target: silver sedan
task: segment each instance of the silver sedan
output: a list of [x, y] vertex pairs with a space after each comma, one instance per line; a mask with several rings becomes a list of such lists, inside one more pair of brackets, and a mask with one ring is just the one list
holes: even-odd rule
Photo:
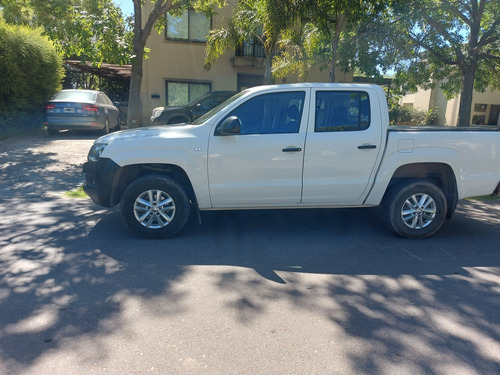
[[103, 92], [92, 90], [62, 90], [53, 97], [45, 106], [45, 116], [44, 123], [46, 126], [49, 134], [55, 134], [60, 130], [66, 129], [99, 130], [108, 133], [112, 129], [119, 129], [119, 110]]

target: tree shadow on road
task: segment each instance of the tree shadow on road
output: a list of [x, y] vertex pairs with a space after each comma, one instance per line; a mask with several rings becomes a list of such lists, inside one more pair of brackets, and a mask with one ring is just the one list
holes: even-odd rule
[[[96, 135], [91, 133], [68, 132], [52, 137], [28, 137], [0, 142], [0, 197], [3, 198], [16, 196], [37, 197], [58, 194], [75, 188], [83, 183], [82, 165], [92, 142]], [[77, 152], [81, 153], [76, 157]], [[78, 145], [83, 143], [83, 147]]]
[[[218, 308], [234, 318], [235, 324], [248, 325], [265, 318], [269, 312], [268, 305], [285, 302], [297, 311], [305, 312], [329, 321], [332, 329], [340, 329], [368, 347], [368, 352], [352, 348], [347, 352], [353, 369], [360, 373], [383, 374], [388, 372], [387, 360], [393, 373], [403, 362], [412, 373], [445, 373], [447, 369], [464, 369], [473, 373], [498, 373], [500, 369], [500, 318], [497, 311], [500, 304], [499, 203], [463, 202], [454, 221], [446, 224], [436, 236], [428, 240], [410, 241], [393, 236], [381, 223], [379, 209], [297, 210], [213, 212], [202, 214], [202, 225], [191, 224], [176, 237], [166, 240], [141, 240], [133, 237], [123, 228], [117, 211], [99, 211], [87, 200], [56, 199], [41, 206], [35, 201], [26, 203], [23, 212], [8, 212], [0, 224], [0, 304], [2, 327], [0, 335], [0, 356], [6, 368], [18, 372], [31, 366], [46, 353], [78, 340], [106, 336], [122, 328], [112, 320], [123, 311], [125, 300], [130, 297], [138, 297], [145, 303], [161, 298], [164, 303], [155, 304], [154, 313], [164, 317], [181, 315], [190, 311], [189, 295], [174, 287], [194, 267], [214, 267], [210, 288], [231, 298]], [[105, 347], [95, 347], [95, 357], [106, 356]], [[3, 207], [15, 207], [18, 201], [14, 199], [2, 202]]]

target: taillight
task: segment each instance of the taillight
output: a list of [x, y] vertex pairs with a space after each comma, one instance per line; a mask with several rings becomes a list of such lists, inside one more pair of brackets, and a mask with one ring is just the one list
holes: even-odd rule
[[98, 111], [98, 107], [95, 105], [83, 105], [82, 108], [85, 111], [93, 112], [97, 112]]
[[45, 110], [51, 110], [56, 108], [57, 107], [53, 104], [46, 104], [45, 106]]

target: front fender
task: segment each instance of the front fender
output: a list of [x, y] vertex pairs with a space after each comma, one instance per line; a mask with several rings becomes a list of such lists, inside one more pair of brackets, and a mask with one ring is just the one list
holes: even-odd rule
[[210, 199], [208, 187], [206, 154], [202, 150], [189, 152], [183, 149], [163, 148], [132, 149], [134, 150], [119, 151], [112, 153], [109, 157], [122, 168], [128, 166], [153, 165], [174, 165], [180, 168], [185, 172], [191, 183], [199, 207], [202, 208], [210, 207]]

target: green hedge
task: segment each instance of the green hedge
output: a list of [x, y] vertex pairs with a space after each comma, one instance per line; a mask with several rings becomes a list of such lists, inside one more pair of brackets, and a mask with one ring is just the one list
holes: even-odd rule
[[403, 124], [408, 125], [436, 125], [438, 110], [438, 108], [434, 108], [428, 111], [428, 112], [411, 107], [403, 106], [397, 104], [392, 106], [389, 110], [389, 117], [391, 125]]
[[8, 25], [0, 18], [0, 138], [21, 133], [43, 127], [43, 105], [48, 100], [60, 89], [63, 76], [62, 60], [51, 41], [42, 35], [41, 29], [32, 29], [28, 27]]

